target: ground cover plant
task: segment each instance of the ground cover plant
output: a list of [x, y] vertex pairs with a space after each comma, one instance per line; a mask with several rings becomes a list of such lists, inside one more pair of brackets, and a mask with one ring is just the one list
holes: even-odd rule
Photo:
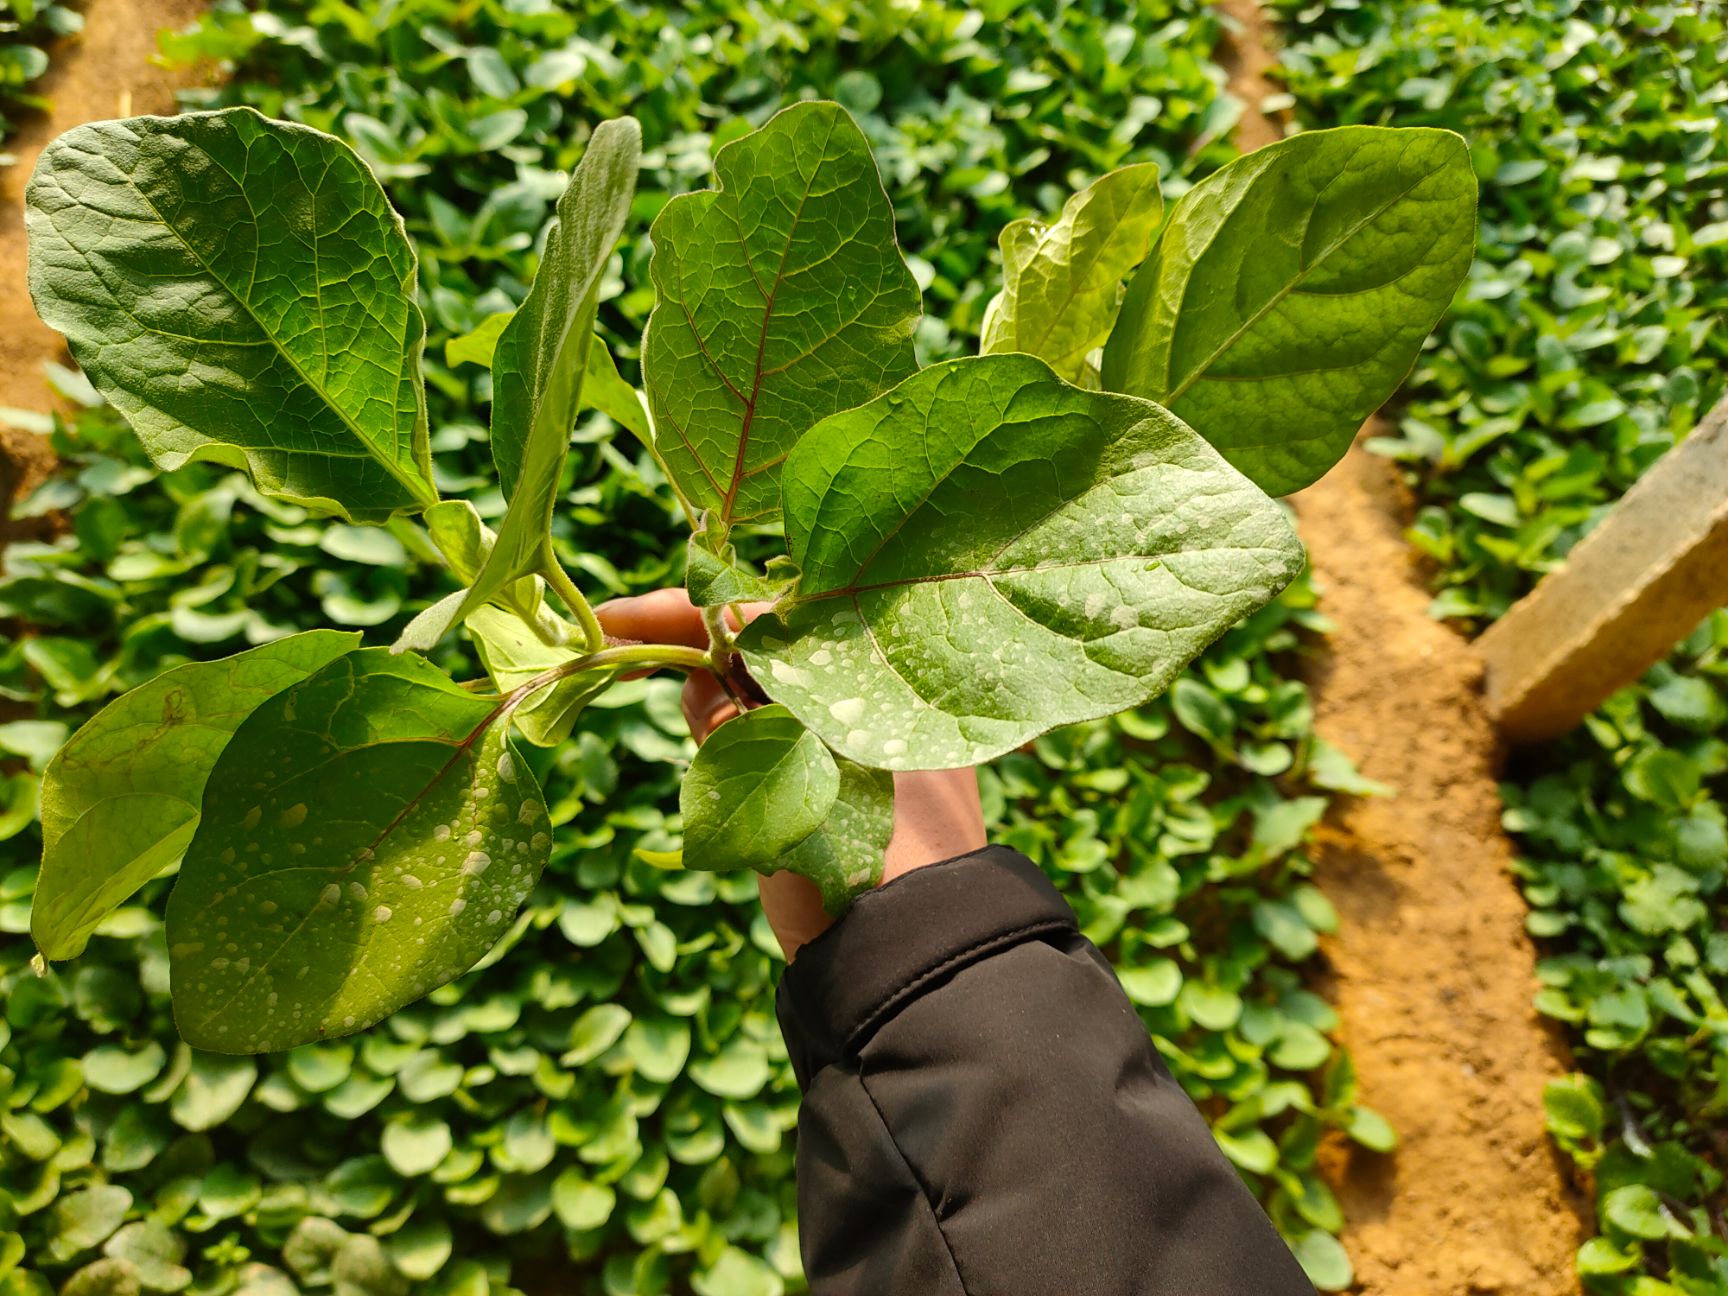
[[11, 165], [12, 157], [3, 147], [16, 129], [19, 117], [31, 111], [46, 109], [47, 102], [31, 88], [49, 69], [50, 57], [46, 47], [59, 38], [74, 34], [82, 28], [82, 15], [68, 5], [32, 0], [0, 0], [0, 166]]
[[[0, 947], [0, 990], [10, 1006], [0, 1065], [65, 1083], [8, 1089], [7, 1107], [40, 1135], [7, 1151], [0, 1186], [30, 1276], [0, 1279], [34, 1293], [110, 1256], [135, 1266], [137, 1224], [177, 1268], [145, 1269], [150, 1291], [193, 1280], [200, 1290], [537, 1290], [769, 1292], [798, 1287], [788, 1172], [795, 1095], [772, 1021], [773, 943], [756, 914], [750, 878], [660, 871], [633, 853], [677, 848], [676, 785], [690, 751], [669, 681], [615, 686], [561, 749], [524, 748], [558, 826], [551, 861], [496, 958], [353, 1040], [228, 1065], [176, 1042], [166, 994], [163, 878], [109, 918], [78, 960], [35, 979], [24, 940]], [[485, 368], [444, 365], [445, 343], [521, 300], [544, 222], [583, 141], [566, 124], [630, 109], [645, 125], [637, 220], [706, 178], [711, 151], [803, 88], [844, 98], [872, 142], [926, 306], [915, 340], [925, 363], [971, 350], [1001, 274], [991, 266], [998, 228], [1026, 214], [1054, 215], [1087, 178], [1137, 160], [1158, 163], [1166, 202], [1225, 160], [1232, 109], [1206, 59], [1217, 21], [1198, 3], [1074, 6], [1056, 14], [758, 8], [468, 7], [430, 1], [339, 10], [284, 1], [247, 15], [220, 7], [188, 47], [243, 60], [222, 96], [340, 133], [382, 174], [417, 243], [436, 482], [496, 524], [504, 510], [475, 413], [491, 395]], [[1360, 1107], [1326, 1007], [1300, 981], [1330, 910], [1308, 884], [1302, 840], [1334, 795], [1367, 790], [1317, 738], [1290, 656], [1325, 630], [1303, 579], [1213, 646], [1169, 695], [1119, 717], [1054, 733], [982, 774], [997, 832], [1034, 851], [1123, 972], [1172, 1069], [1219, 1128], [1221, 1142], [1325, 1289], [1348, 1285], [1337, 1209], [1313, 1165], [1323, 1129], [1387, 1147], [1385, 1124]], [[213, 463], [159, 472], [106, 410], [94, 408], [55, 431], [67, 470], [27, 505], [46, 539], [9, 550], [0, 611], [28, 625], [0, 660], [0, 685], [27, 719], [2, 731], [16, 758], [0, 930], [25, 931], [37, 849], [26, 786], [72, 727], [108, 698], [176, 665], [325, 624], [391, 637], [451, 579], [417, 527], [361, 528], [319, 521]], [[682, 578], [677, 508], [648, 453], [584, 413], [554, 513], [555, 544], [577, 578], [620, 594]], [[600, 329], [627, 374], [653, 297], [641, 240], [610, 268]], [[64, 1227], [112, 1186], [131, 1193], [124, 1239]], [[481, 669], [465, 639], [451, 636], [430, 655], [462, 678]]]
[[[1316, 124], [1396, 118], [1466, 131], [1484, 184], [1481, 258], [1412, 380], [1397, 431], [1375, 445], [1404, 464], [1421, 505], [1411, 539], [1434, 563], [1435, 613], [1477, 624], [1498, 615], [1552, 566], [1635, 479], [1720, 398], [1728, 231], [1722, 148], [1728, 25], [1710, 6], [1612, 3], [1329, 6], [1281, 3], [1292, 37], [1282, 65], [1306, 120]], [[1520, 842], [1531, 929], [1547, 950], [1539, 1008], [1566, 1023], [1581, 1072], [1549, 1088], [1550, 1128], [1595, 1186], [1601, 1233], [1578, 1256], [1588, 1289], [1608, 1293], [1722, 1292], [1728, 1285], [1720, 1129], [1728, 1064], [1727, 967], [1721, 929], [1728, 856], [1723, 844], [1721, 617], [1714, 617], [1641, 683], [1614, 697], [1572, 738], [1520, 756], [1508, 772], [1506, 825]]]

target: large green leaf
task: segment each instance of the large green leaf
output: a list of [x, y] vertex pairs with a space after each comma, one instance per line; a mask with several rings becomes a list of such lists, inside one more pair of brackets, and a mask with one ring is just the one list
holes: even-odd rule
[[372, 174], [347, 146], [324, 133], [237, 110], [92, 123], [62, 135], [45, 149], [26, 194], [31, 290], [42, 319], [61, 331], [96, 387], [127, 416], [154, 459], [167, 469], [201, 458], [247, 468], [264, 492], [359, 519], [434, 502], [420, 365], [425, 329], [415, 300], [416, 261], [400, 220]]
[[1044, 358], [1061, 377], [1079, 383], [1088, 371], [1087, 357], [1105, 342], [1118, 313], [1123, 278], [1145, 259], [1162, 215], [1162, 198], [1155, 164], [1134, 164], [1108, 173], [1071, 197], [1054, 223], [1029, 218], [1014, 221], [1004, 228], [999, 239], [1004, 266], [1004, 286], [987, 310], [980, 347], [981, 354], [1020, 352]]
[[45, 957], [64, 960], [81, 954], [91, 933], [111, 911], [180, 856], [192, 839], [208, 774], [237, 728], [262, 703], [359, 645], [359, 634], [322, 630], [297, 635], [218, 661], [177, 666], [109, 704], [86, 724], [48, 764], [40, 794], [44, 854], [31, 911], [31, 935]]
[[494, 387], [491, 440], [494, 458], [509, 504], [496, 538], [464, 596], [447, 598], [418, 617], [396, 647], [428, 649], [467, 615], [545, 565], [552, 513], [588, 366], [601, 277], [628, 220], [640, 155], [640, 128], [632, 117], [603, 122], [595, 131], [560, 200], [540, 266], [527, 298], [501, 331], [491, 358]]
[[713, 510], [723, 521], [773, 518], [780, 510], [776, 470], [801, 435], [828, 414], [864, 403], [916, 370], [911, 334], [919, 313], [919, 292], [895, 242], [893, 214], [862, 132], [838, 104], [812, 102], [784, 109], [759, 130], [724, 147], [715, 158], [717, 189], [672, 199], [654, 222], [652, 275], [658, 298], [644, 337], [644, 375], [659, 449], [678, 487], [699, 510]]
[[1468, 270], [1474, 244], [1476, 183], [1464, 141], [1449, 131], [1355, 126], [1303, 134], [1258, 150], [1196, 185], [1174, 206], [1151, 260], [1134, 276], [1103, 356], [1102, 385], [1163, 403], [1220, 449], [1231, 463], [1272, 494], [1288, 493], [1314, 481], [1343, 455], [1361, 424], [1400, 384]]
[[175, 1017], [188, 1044], [217, 1052], [270, 1051], [361, 1029], [465, 971], [491, 947], [537, 879], [551, 848], [546, 808], [532, 775], [507, 748], [506, 705], [461, 689], [421, 659], [369, 648], [344, 657], [259, 707], [237, 732], [211, 774], [200, 823], [167, 908]]
[[1227, 627], [1272, 598], [1300, 569], [1304, 554], [1282, 511], [1169, 412], [1140, 399], [1073, 387], [1032, 356], [1000, 355], [935, 365], [868, 406], [833, 416], [808, 433], [788, 460], [783, 480], [788, 543], [801, 575], [790, 597], [746, 628], [738, 643], [756, 680], [836, 751], [867, 766], [894, 769], [955, 767], [989, 760], [1060, 724], [1100, 717], [1148, 700]]
[[719, 727], [700, 748], [681, 786], [680, 800], [685, 840], [684, 862], [690, 867], [708, 870], [752, 868], [771, 872], [784, 854], [821, 827], [835, 803], [840, 781], [835, 761], [823, 744], [782, 706], [767, 706], [748, 711]]

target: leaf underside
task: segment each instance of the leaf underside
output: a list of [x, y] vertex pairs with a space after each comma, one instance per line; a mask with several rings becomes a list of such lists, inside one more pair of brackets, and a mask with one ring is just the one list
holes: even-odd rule
[[1355, 126], [1297, 135], [1241, 158], [1195, 186], [1174, 207], [1151, 258], [1133, 278], [1103, 356], [1102, 386], [1162, 403], [1218, 447], [1230, 462], [1271, 494], [1284, 494], [1313, 482], [1343, 455], [1362, 423], [1400, 384], [1469, 268], [1474, 243], [1476, 183], [1463, 139], [1447, 130]]
[[1148, 700], [1227, 627], [1271, 599], [1300, 569], [1304, 553], [1282, 511], [1179, 420], [1148, 401], [1067, 385], [1035, 357], [1000, 355], [937, 364], [866, 407], [833, 416], [808, 433], [788, 460], [784, 478], [787, 542], [801, 576], [789, 599], [745, 629], [738, 644], [756, 680], [838, 753], [868, 766], [900, 770], [955, 767], [989, 760], [1060, 724], [1101, 717]]
[[999, 240], [1004, 263], [1004, 286], [987, 311], [979, 353], [1019, 352], [1044, 358], [1061, 377], [1079, 384], [1086, 373], [1090, 354], [1106, 340], [1118, 313], [1122, 279], [1145, 259], [1163, 213], [1156, 165], [1139, 163], [1110, 172], [1069, 198], [1055, 222], [1021, 219], [1006, 225]]
[[42, 319], [61, 332], [96, 388], [126, 415], [155, 461], [168, 470], [200, 458], [247, 468], [263, 492], [363, 521], [434, 501], [419, 363], [426, 330], [415, 300], [415, 257], [400, 220], [364, 163], [332, 136], [240, 109], [92, 123], [59, 136], [44, 152], [26, 193], [31, 291]]
[[81, 728], [48, 765], [42, 785], [40, 813], [45, 850], [31, 909], [31, 935], [46, 959], [76, 958], [101, 920], [181, 855], [193, 836], [208, 775], [235, 730], [258, 705], [359, 645], [360, 634], [319, 629], [257, 647], [223, 660], [177, 666], [112, 702]]
[[831, 103], [805, 103], [784, 109], [759, 130], [724, 147], [715, 160], [718, 189], [674, 198], [654, 221], [652, 276], [658, 299], [644, 338], [643, 367], [657, 443], [673, 479], [698, 512], [711, 509], [722, 522], [774, 519], [779, 507], [777, 469], [801, 434], [830, 413], [864, 403], [916, 371], [911, 335], [920, 310], [920, 292], [896, 244], [892, 212], [864, 135], [843, 108]]
[[[575, 660], [581, 654], [569, 649], [549, 646], [542, 642], [520, 618], [500, 608], [483, 607], [470, 614], [466, 623], [495, 686], [502, 693], [508, 693], [547, 671]], [[537, 690], [516, 706], [511, 719], [526, 740], [540, 747], [554, 747], [567, 739], [581, 710], [617, 678], [616, 670], [584, 671]]]
[[429, 647], [459, 621], [541, 567], [549, 540], [552, 513], [588, 366], [600, 279], [627, 221], [640, 155], [640, 128], [632, 118], [620, 118], [598, 126], [560, 201], [539, 271], [523, 305], [503, 327], [491, 359], [495, 393], [492, 417], [492, 449], [509, 505], [486, 559], [463, 599], [451, 598], [417, 618], [414, 636], [398, 640], [398, 647]]
[[168, 930], [176, 1019], [184, 1039], [196, 1048], [229, 1053], [276, 1050], [364, 1028], [470, 968], [497, 941], [550, 855], [550, 830], [543, 798], [529, 771], [509, 752], [501, 704], [459, 689], [423, 660], [372, 649], [349, 654], [264, 704], [240, 727], [211, 774], [199, 825], [168, 906]]

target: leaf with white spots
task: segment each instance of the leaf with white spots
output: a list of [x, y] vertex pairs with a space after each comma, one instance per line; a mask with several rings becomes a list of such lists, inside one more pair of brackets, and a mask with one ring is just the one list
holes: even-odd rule
[[750, 519], [771, 521], [779, 510], [778, 468], [799, 437], [823, 417], [869, 400], [917, 370], [911, 335], [920, 311], [920, 291], [896, 244], [893, 214], [863, 132], [838, 104], [813, 102], [787, 107], [761, 128], [721, 148], [714, 162], [718, 189], [673, 198], [652, 225], [655, 305], [644, 336], [642, 362], [656, 441], [674, 483], [697, 511], [712, 510], [723, 525]]
[[1101, 717], [1148, 701], [1230, 625], [1267, 603], [1300, 569], [1304, 553], [1282, 510], [1180, 420], [1148, 401], [1069, 385], [1033, 356], [997, 355], [934, 365], [869, 405], [833, 416], [809, 431], [787, 461], [782, 482], [788, 546], [801, 575], [791, 594], [744, 630], [738, 644], [755, 679], [835, 751], [866, 766], [902, 770], [957, 767], [992, 759], [1059, 725]]
[[767, 706], [748, 711], [720, 726], [700, 748], [682, 784], [680, 798], [685, 840], [684, 861], [688, 867], [709, 870], [753, 868], [766, 873], [778, 866], [781, 857], [821, 827], [835, 803], [841, 778], [832, 754], [782, 706]]
[[154, 460], [168, 470], [201, 458], [248, 469], [262, 492], [362, 520], [435, 503], [420, 362], [426, 329], [415, 299], [416, 261], [402, 223], [373, 174], [346, 144], [319, 131], [237, 109], [90, 123], [60, 136], [46, 148], [26, 192], [30, 289], [42, 319], [66, 335], [72, 353], [96, 386], [129, 420]]
[[1133, 277], [1103, 354], [1102, 386], [1163, 403], [1218, 448], [1230, 463], [1271, 494], [1287, 494], [1318, 479], [1347, 450], [1364, 420], [1398, 388], [1468, 271], [1474, 246], [1477, 184], [1464, 139], [1444, 129], [1352, 126], [1304, 133], [1247, 154], [1191, 188], [1173, 208], [1151, 257]]
[[894, 827], [894, 776], [887, 771], [866, 768], [843, 758], [836, 758], [840, 779], [837, 797], [822, 825], [778, 860], [780, 869], [806, 877], [818, 886], [826, 912], [837, 917], [856, 896], [875, 887], [881, 880], [885, 854]]
[[240, 727], [211, 774], [200, 823], [170, 900], [167, 918], [175, 1015], [183, 1036], [193, 1047], [228, 1053], [270, 1051], [359, 1030], [466, 971], [493, 946], [535, 883], [550, 853], [550, 829], [543, 797], [530, 772], [508, 750], [505, 703], [460, 689], [422, 659], [370, 648], [340, 659], [265, 703]]
[[78, 731], [46, 767], [41, 792], [43, 859], [31, 910], [31, 935], [48, 959], [76, 958], [101, 921], [140, 887], [178, 859], [193, 837], [207, 778], [229, 739], [254, 708], [360, 644], [358, 633], [312, 631], [253, 648], [224, 660], [179, 665], [109, 704]]

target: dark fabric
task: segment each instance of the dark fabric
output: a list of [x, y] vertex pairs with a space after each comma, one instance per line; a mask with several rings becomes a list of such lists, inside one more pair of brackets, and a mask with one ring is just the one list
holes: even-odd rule
[[909, 874], [864, 897], [824, 936], [803, 948], [779, 986], [778, 1014], [805, 1097], [799, 1123], [797, 1169], [802, 1251], [813, 1296], [1309, 1296], [1314, 1290], [1161, 1061], [1101, 953], [1079, 934], [1072, 912], [1036, 866], [1014, 851], [993, 847]]

